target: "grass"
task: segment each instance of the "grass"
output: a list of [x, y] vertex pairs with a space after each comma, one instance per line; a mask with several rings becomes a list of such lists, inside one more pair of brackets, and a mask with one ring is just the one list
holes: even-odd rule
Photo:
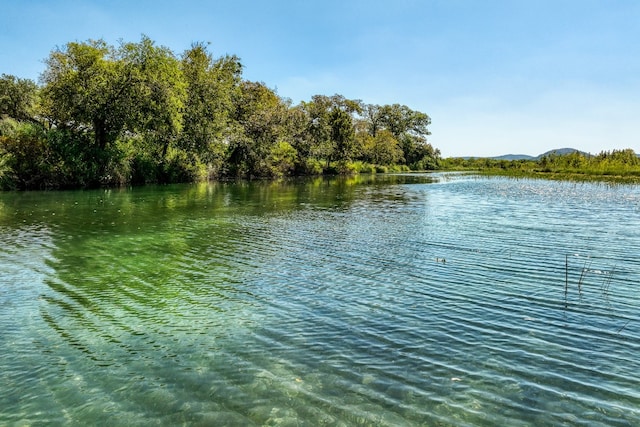
[[640, 183], [640, 158], [630, 149], [607, 152], [603, 152], [596, 156], [587, 155], [577, 152], [564, 155], [554, 155], [546, 156], [538, 160], [499, 160], [486, 158], [472, 159], [464, 159], [456, 158], [444, 159], [442, 163], [443, 170], [468, 171], [473, 171], [482, 175], [553, 179], [557, 180], [600, 181], [627, 183]]

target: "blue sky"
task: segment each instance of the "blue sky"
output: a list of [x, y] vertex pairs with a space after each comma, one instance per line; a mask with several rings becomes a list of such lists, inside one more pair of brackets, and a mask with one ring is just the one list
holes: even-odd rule
[[637, 126], [640, 121], [640, 0], [441, 0], [209, 1], [124, 1], [20, 0], [3, 2], [0, 17], [0, 72], [37, 80], [49, 51], [70, 41], [101, 38], [114, 45], [120, 40], [139, 41], [142, 34], [180, 54], [194, 42], [210, 42], [213, 55], [234, 54], [242, 58], [245, 79], [262, 81], [296, 103], [317, 94], [339, 94], [368, 103], [401, 103], [432, 116], [430, 142], [446, 156], [487, 156], [515, 153], [536, 155], [553, 148], [571, 147], [594, 153], [604, 150], [631, 148], [640, 153], [640, 140]]

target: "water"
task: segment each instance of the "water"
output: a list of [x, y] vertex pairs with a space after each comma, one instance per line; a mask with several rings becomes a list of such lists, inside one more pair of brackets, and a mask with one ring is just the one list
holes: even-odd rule
[[640, 186], [503, 179], [444, 174], [307, 180], [287, 183], [224, 183], [96, 191], [0, 194], [0, 425], [121, 425], [414, 426], [640, 426]]

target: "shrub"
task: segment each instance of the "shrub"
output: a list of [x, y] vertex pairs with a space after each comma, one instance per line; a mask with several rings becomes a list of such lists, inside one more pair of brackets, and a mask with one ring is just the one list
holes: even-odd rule
[[319, 160], [312, 158], [308, 158], [301, 161], [299, 159], [296, 165], [296, 174], [303, 175], [308, 175], [313, 176], [322, 175], [324, 171], [324, 164]]
[[29, 122], [16, 122], [12, 120], [8, 122], [2, 120], [2, 135], [0, 139], [1, 178], [3, 188], [34, 189], [43, 189], [55, 186], [57, 179], [57, 171], [60, 160], [48, 143], [44, 128], [37, 124]]
[[271, 148], [267, 157], [267, 162], [270, 175], [274, 177], [280, 177], [290, 175], [295, 169], [295, 164], [297, 156], [297, 151], [292, 145], [285, 141], [279, 141]]
[[388, 173], [389, 170], [387, 166], [380, 165], [376, 165], [375, 168], [376, 173]]

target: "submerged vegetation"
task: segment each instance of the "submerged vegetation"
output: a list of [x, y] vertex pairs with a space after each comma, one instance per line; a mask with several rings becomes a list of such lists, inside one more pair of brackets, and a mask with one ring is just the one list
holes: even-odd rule
[[557, 154], [553, 153], [542, 156], [534, 160], [502, 160], [486, 158], [448, 158], [441, 161], [442, 167], [449, 170], [472, 170], [489, 175], [521, 176], [566, 179], [590, 180], [592, 179], [603, 180], [601, 179], [632, 182], [640, 182], [640, 157], [631, 149], [604, 151], [596, 155], [576, 151], [566, 154]]
[[248, 81], [242, 78], [242, 66], [238, 57], [230, 55], [214, 58], [205, 44], [197, 43], [179, 55], [143, 36], [138, 43], [124, 42], [114, 47], [101, 40], [69, 43], [52, 51], [47, 59], [39, 83], [5, 74], [0, 78], [0, 189], [76, 188], [157, 182], [178, 182], [227, 177], [270, 177], [438, 168], [441, 153], [427, 142], [429, 116], [403, 105], [374, 105], [336, 95], [315, 95], [309, 101], [294, 105], [261, 82]]

